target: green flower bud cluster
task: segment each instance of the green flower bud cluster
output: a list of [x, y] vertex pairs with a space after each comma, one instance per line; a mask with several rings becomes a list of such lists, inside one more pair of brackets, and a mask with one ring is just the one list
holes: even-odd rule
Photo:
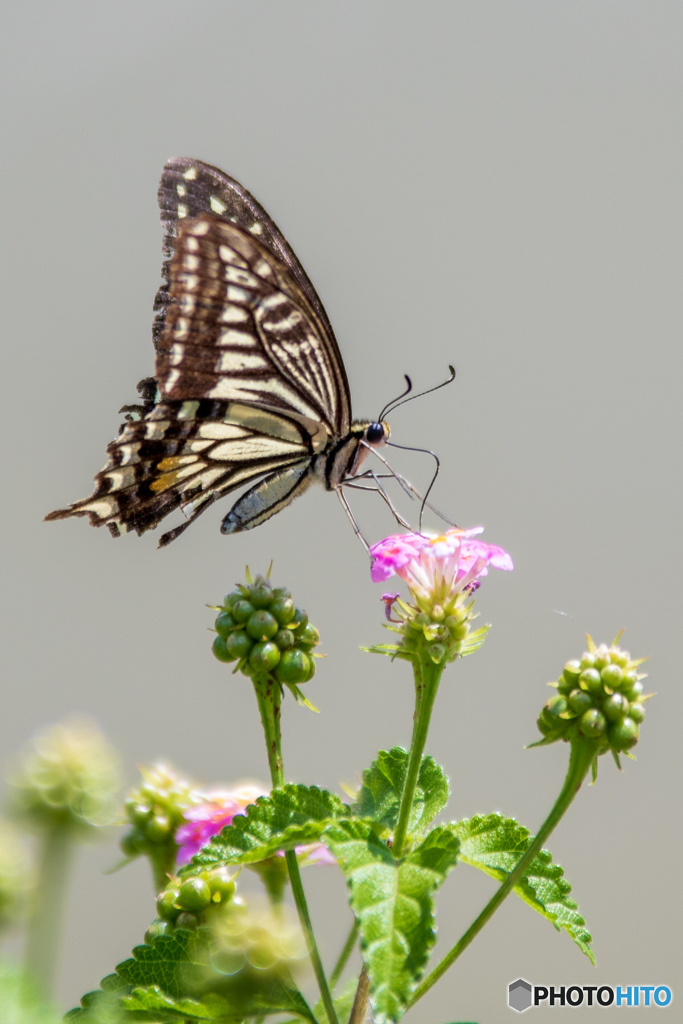
[[77, 719], [48, 728], [36, 736], [20, 754], [18, 769], [13, 780], [13, 810], [40, 828], [63, 828], [88, 829], [111, 822], [115, 812], [115, 799], [119, 786], [118, 755], [94, 723], [86, 719]]
[[183, 880], [175, 880], [164, 890], [160, 893], [156, 900], [157, 916], [146, 932], [145, 938], [148, 943], [155, 937], [171, 933], [176, 928], [195, 929], [202, 925], [211, 924], [213, 915], [217, 908], [223, 907], [233, 900], [236, 888], [234, 879], [224, 866], [208, 870]]
[[161, 764], [142, 770], [142, 785], [129, 793], [125, 801], [125, 813], [132, 826], [121, 841], [121, 848], [127, 856], [134, 857], [144, 854], [153, 855], [162, 847], [172, 847], [173, 858], [177, 849], [174, 836], [177, 829], [184, 821], [184, 811], [190, 806], [198, 802], [199, 798], [189, 783], [183, 780], [169, 767]]
[[589, 636], [589, 649], [580, 659], [568, 662], [555, 686], [558, 693], [546, 703], [538, 718], [537, 726], [548, 742], [560, 739], [568, 740], [577, 735], [596, 741], [599, 754], [611, 749], [615, 754], [628, 751], [638, 742], [641, 723], [645, 716], [643, 685], [641, 680], [646, 677], [637, 673], [637, 667], [643, 660], [633, 661], [629, 653], [615, 646], [595, 645]]
[[256, 909], [236, 899], [219, 919], [214, 933], [215, 943], [211, 952], [211, 965], [223, 976], [231, 976], [242, 970], [251, 968], [259, 972], [276, 971], [280, 968], [290, 969], [295, 966], [293, 962], [305, 956], [306, 951], [301, 930], [286, 912], [286, 908], [280, 907], [278, 913], [266, 908]]
[[435, 664], [444, 664], [473, 651], [482, 643], [488, 627], [472, 632], [471, 627], [473, 601], [458, 594], [458, 599], [446, 606], [431, 603], [427, 609], [427, 601], [420, 601], [420, 607], [400, 603], [399, 610], [403, 623], [398, 632], [402, 633], [401, 655], [409, 658], [426, 655]]
[[252, 583], [239, 586], [226, 596], [215, 620], [216, 635], [212, 649], [217, 659], [227, 663], [236, 663], [236, 668], [249, 678], [272, 674], [281, 684], [300, 685], [310, 680], [315, 672], [315, 663], [311, 652], [319, 640], [319, 632], [309, 623], [307, 613], [295, 606], [290, 592], [284, 588], [272, 588], [266, 577], [258, 576]]

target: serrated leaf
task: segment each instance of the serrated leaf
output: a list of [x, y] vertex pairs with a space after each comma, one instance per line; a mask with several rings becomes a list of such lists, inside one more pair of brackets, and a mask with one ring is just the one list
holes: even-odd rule
[[131, 986], [157, 986], [172, 997], [181, 997], [185, 986], [187, 965], [200, 965], [204, 960], [204, 956], [195, 957], [196, 941], [196, 933], [183, 929], [177, 929], [170, 934], [155, 937], [151, 943], [134, 947], [132, 957], [119, 964], [115, 970], [119, 979]]
[[[398, 819], [398, 812], [409, 759], [408, 752], [401, 747], [394, 747], [387, 751], [380, 751], [370, 767], [363, 774], [363, 784], [352, 808], [358, 816], [371, 819], [393, 830]], [[408, 828], [409, 833], [423, 832], [446, 805], [449, 795], [449, 782], [443, 770], [430, 756], [424, 756], [421, 763]]]
[[[482, 870], [501, 881], [513, 870], [533, 838], [530, 832], [516, 821], [497, 814], [477, 816], [454, 823], [450, 827], [461, 843], [458, 859]], [[594, 965], [595, 957], [590, 945], [592, 936], [585, 927], [585, 920], [579, 912], [577, 902], [570, 897], [571, 886], [564, 877], [563, 867], [553, 863], [550, 851], [542, 850], [533, 860], [525, 876], [514, 889], [517, 895], [554, 925], [557, 930], [565, 930]]]
[[338, 820], [327, 827], [324, 838], [339, 862], [350, 890], [350, 902], [359, 923], [363, 956], [370, 977], [371, 1000], [377, 1024], [397, 1021], [405, 1011], [414, 984], [422, 972], [435, 937], [433, 894], [457, 860], [458, 840], [448, 829], [437, 827], [406, 857], [396, 860], [387, 844], [377, 837], [368, 823], [357, 820]]
[[248, 807], [243, 815], [239, 815], [204, 847], [180, 873], [184, 877], [204, 868], [221, 865], [254, 863], [266, 859], [281, 850], [289, 850], [318, 840], [330, 820], [350, 814], [350, 809], [335, 795], [323, 789], [291, 784], [273, 791], [268, 797], [259, 797], [256, 802]]
[[238, 1024], [246, 1017], [265, 1016], [271, 1014], [289, 1013], [315, 1024], [316, 1018], [300, 992], [274, 977], [252, 991], [239, 994], [237, 998], [234, 993], [227, 995], [208, 993], [199, 999], [189, 997], [171, 998], [157, 988], [137, 989], [123, 1001], [128, 1011], [156, 1014], [155, 1020], [159, 1018], [159, 1013], [169, 1015], [168, 1020], [214, 1022], [218, 1024]]
[[173, 934], [154, 938], [151, 944], [134, 948], [132, 957], [118, 966], [116, 975], [104, 978], [101, 991], [87, 994], [81, 1002], [81, 1008], [73, 1011], [65, 1018], [76, 1024], [112, 1024], [116, 1021], [146, 1021], [150, 1022], [207, 1021], [217, 1024], [236, 1024], [245, 1018], [287, 1013], [316, 1024], [316, 1019], [306, 1001], [286, 973], [250, 970], [230, 976], [223, 975], [210, 966], [211, 932], [177, 929]]

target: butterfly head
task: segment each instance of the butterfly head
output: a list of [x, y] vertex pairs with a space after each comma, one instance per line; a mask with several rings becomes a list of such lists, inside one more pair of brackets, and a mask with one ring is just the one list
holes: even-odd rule
[[388, 442], [390, 435], [390, 429], [389, 424], [385, 421], [379, 421], [367, 424], [364, 431], [363, 440], [372, 447], [380, 447], [384, 445]]

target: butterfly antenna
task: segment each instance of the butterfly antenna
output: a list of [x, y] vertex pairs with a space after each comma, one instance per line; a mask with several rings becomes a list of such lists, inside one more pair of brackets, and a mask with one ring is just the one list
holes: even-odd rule
[[449, 375], [447, 379], [432, 387], [416, 394], [409, 394], [412, 389], [412, 383], [409, 377], [404, 375], [408, 386], [404, 392], [385, 407], [380, 414], [379, 421], [389, 412], [410, 401], [424, 396], [452, 383], [456, 375], [456, 369], [451, 365], [449, 365]]
[[390, 400], [380, 413], [378, 419], [380, 423], [386, 414], [399, 403], [412, 391], [412, 382], [410, 377], [406, 374], [403, 375], [406, 382], [406, 388], [397, 398]]

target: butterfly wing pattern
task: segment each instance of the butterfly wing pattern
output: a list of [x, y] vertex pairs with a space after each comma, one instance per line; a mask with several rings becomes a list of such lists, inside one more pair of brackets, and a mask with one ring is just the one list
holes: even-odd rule
[[156, 352], [155, 376], [139, 383], [142, 404], [123, 408], [129, 415], [117, 438], [107, 446], [108, 463], [97, 476], [93, 496], [46, 516], [47, 520], [87, 515], [92, 525], [107, 525], [113, 536], [132, 530], [142, 535], [180, 506], [187, 518], [160, 538], [161, 547], [174, 539], [215, 500], [240, 487], [252, 484], [223, 519], [222, 532], [231, 533], [257, 526], [288, 504], [316, 478], [329, 490], [337, 490], [356, 473], [367, 451], [388, 441], [388, 424], [351, 421], [349, 388], [341, 356], [324, 308], [299, 261], [269, 215], [237, 181], [215, 168], [193, 159], [173, 158], [164, 167], [158, 195], [164, 232], [162, 283], [156, 296], [153, 335]]

